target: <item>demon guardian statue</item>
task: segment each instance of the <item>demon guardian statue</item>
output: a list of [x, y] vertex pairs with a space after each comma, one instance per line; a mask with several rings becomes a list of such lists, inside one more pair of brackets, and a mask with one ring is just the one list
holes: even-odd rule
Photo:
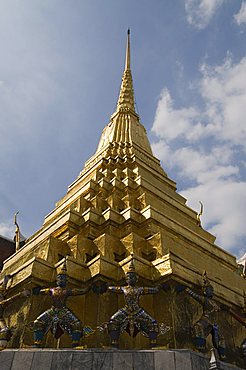
[[70, 289], [66, 288], [67, 279], [66, 268], [66, 259], [62, 268], [56, 279], [57, 286], [52, 288], [41, 289], [38, 287], [33, 289], [33, 294], [49, 295], [52, 298], [53, 306], [37, 317], [33, 324], [34, 336], [34, 346], [40, 347], [43, 338], [50, 329], [52, 333], [58, 340], [65, 331], [72, 337], [72, 347], [77, 347], [81, 338], [85, 335], [90, 335], [93, 331], [90, 327], [83, 327], [80, 321], [66, 306], [66, 301], [68, 297], [86, 294], [90, 289], [90, 287], [82, 289]]
[[141, 295], [157, 293], [160, 287], [140, 287], [136, 286], [138, 280], [138, 276], [135, 269], [132, 256], [131, 264], [126, 274], [126, 278], [127, 286], [106, 286], [99, 288], [93, 287], [93, 290], [97, 293], [103, 293], [107, 291], [112, 293], [123, 294], [125, 301], [125, 306], [121, 308], [112, 316], [107, 324], [107, 330], [110, 336], [111, 346], [118, 348], [120, 334], [125, 330], [130, 336], [135, 337], [139, 332], [149, 338], [151, 347], [155, 346], [157, 342], [157, 337], [160, 332], [162, 327], [158, 325], [157, 321], [148, 314], [143, 308], [139, 306], [139, 299]]

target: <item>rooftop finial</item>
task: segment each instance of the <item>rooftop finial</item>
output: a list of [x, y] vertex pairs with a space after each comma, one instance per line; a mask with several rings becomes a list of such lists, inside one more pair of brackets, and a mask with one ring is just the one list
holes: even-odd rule
[[25, 243], [26, 238], [21, 234], [19, 225], [17, 221], [17, 216], [19, 213], [19, 211], [17, 211], [14, 215], [14, 223], [16, 227], [14, 240], [16, 245], [16, 251], [18, 251]]
[[18, 210], [14, 215], [14, 224], [16, 225], [15, 236], [16, 250], [17, 252], [20, 248], [20, 230], [19, 226], [17, 222], [17, 216], [19, 212]]
[[125, 70], [129, 70], [130, 68], [130, 29], [128, 29], [127, 34], [127, 42], [126, 51], [126, 55]]
[[201, 217], [203, 213], [203, 203], [200, 201], [199, 200], [200, 206], [200, 211], [198, 215], [197, 213], [197, 223], [199, 227], [202, 227], [201, 222]]

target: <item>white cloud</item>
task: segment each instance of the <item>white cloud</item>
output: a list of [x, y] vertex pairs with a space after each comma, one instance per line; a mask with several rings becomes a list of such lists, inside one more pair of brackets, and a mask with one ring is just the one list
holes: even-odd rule
[[243, 1], [241, 5], [241, 7], [238, 13], [234, 15], [234, 18], [237, 23], [239, 26], [245, 23], [246, 23], [246, 1]]
[[240, 256], [245, 252], [245, 247], [243, 244], [243, 239], [246, 235], [245, 228], [245, 221], [244, 217], [245, 209], [245, 194], [246, 182], [239, 182], [231, 180], [226, 181], [222, 180], [218, 180], [211, 178], [210, 180], [200, 185], [189, 188], [182, 192], [183, 196], [188, 199], [188, 204], [193, 208], [198, 210], [199, 200], [201, 200], [204, 204], [204, 213], [202, 217], [202, 224], [206, 229], [217, 237], [216, 243], [227, 249], [227, 250]]
[[222, 5], [223, 1], [224, 0], [185, 0], [185, 11], [186, 9], [187, 20], [190, 24], [199, 29], [204, 29], [208, 24], [218, 8]]
[[[173, 109], [173, 103], [169, 91], [166, 89], [164, 89], [161, 94], [160, 100], [157, 108], [155, 121], [153, 128], [154, 132], [158, 132], [161, 138], [165, 138], [171, 140], [176, 138], [180, 135], [183, 135], [184, 131], [188, 133], [191, 128], [192, 124], [192, 120], [198, 116], [199, 112], [193, 107], [189, 108], [184, 108], [177, 110]], [[163, 126], [162, 122], [169, 122], [169, 124]]]
[[233, 64], [231, 58], [227, 57], [224, 63], [220, 66], [214, 68], [209, 66], [203, 65], [201, 69], [203, 76], [201, 82], [200, 91], [203, 98], [207, 105], [206, 113], [212, 125], [210, 128], [214, 134], [217, 133], [221, 139], [230, 141], [234, 144], [237, 144], [245, 146], [246, 142], [246, 128], [245, 124], [246, 110], [246, 57], [242, 58], [238, 64]]
[[177, 183], [180, 179], [187, 184], [181, 193], [188, 199], [188, 204], [194, 208], [198, 208], [199, 200], [203, 201], [206, 209], [203, 220], [203, 226], [217, 236], [217, 242], [227, 249], [239, 255], [243, 250], [243, 238], [246, 238], [246, 232], [244, 224], [244, 216], [246, 205], [245, 193], [246, 189], [246, 182], [242, 181], [242, 167], [244, 166], [246, 134], [245, 128], [246, 106], [246, 57], [234, 65], [229, 55], [222, 64], [214, 67], [203, 65], [200, 70], [201, 78], [196, 85], [196, 91], [202, 100], [201, 107], [191, 106], [176, 108], [169, 92], [165, 87], [161, 94], [158, 104], [152, 130], [158, 139], [153, 145], [153, 150], [163, 162], [166, 170], [176, 169], [178, 174]]
[[159, 101], [153, 126], [153, 131], [166, 140], [174, 140], [180, 137], [184, 138], [189, 142], [198, 141], [205, 137], [216, 137], [216, 140], [230, 142], [234, 145], [241, 145], [245, 147], [246, 139], [246, 128], [245, 124], [246, 110], [246, 57], [241, 60], [238, 64], [233, 64], [230, 57], [227, 57], [224, 63], [220, 66], [212, 67], [205, 65], [201, 66], [202, 77], [200, 81], [197, 85], [197, 92], [202, 96], [205, 107], [204, 109], [193, 106], [176, 109], [174, 108], [171, 96], [167, 89], [163, 89]]

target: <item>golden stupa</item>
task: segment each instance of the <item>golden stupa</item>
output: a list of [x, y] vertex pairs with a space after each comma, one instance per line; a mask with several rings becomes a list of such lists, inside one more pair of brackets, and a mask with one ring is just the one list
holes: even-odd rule
[[[26, 241], [25, 245], [5, 261], [1, 276], [12, 274], [9, 296], [26, 288], [54, 286], [56, 276], [66, 255], [69, 287], [84, 287], [97, 281], [101, 280], [120, 285], [124, 283], [124, 273], [128, 268], [133, 252], [135, 266], [140, 278], [138, 283], [150, 286], [166, 282], [167, 289], [153, 295], [141, 297], [141, 305], [158, 321], [170, 326], [170, 330], [158, 339], [159, 345], [165, 348], [193, 348], [189, 329], [201, 314], [201, 306], [184, 293], [177, 294], [174, 288], [175, 284], [184, 284], [199, 291], [202, 283], [202, 271], [206, 271], [214, 290], [216, 300], [238, 312], [242, 311], [244, 304], [245, 279], [240, 275], [235, 257], [215, 244], [215, 237], [201, 227], [197, 213], [186, 205], [186, 199], [176, 192], [176, 183], [169, 178], [152, 152], [146, 132], [135, 109], [132, 76], [130, 66], [130, 37], [128, 32], [126, 54], [126, 60], [117, 107], [103, 131], [96, 152], [86, 163], [76, 180], [68, 187], [67, 194], [57, 202], [54, 210], [46, 216], [42, 227]], [[84, 324], [95, 328], [100, 324], [108, 320], [115, 311], [124, 305], [123, 297], [108, 293], [97, 295], [91, 291], [83, 296], [68, 299], [68, 306]], [[51, 305], [49, 297], [32, 296], [24, 302], [20, 301], [6, 309], [6, 320], [10, 326], [17, 326], [10, 347], [27, 347], [32, 345], [33, 339], [28, 323], [34, 320], [37, 316]], [[227, 347], [232, 356], [244, 338], [243, 327], [227, 312], [221, 312], [218, 318], [218, 324], [224, 334]], [[148, 348], [148, 340], [139, 335], [134, 339], [124, 333], [120, 340], [120, 348]], [[97, 332], [81, 343], [90, 347], [108, 346], [109, 341], [106, 335]], [[44, 347], [56, 347], [56, 340], [49, 333], [44, 342]], [[70, 347], [70, 337], [63, 335], [59, 347]]]

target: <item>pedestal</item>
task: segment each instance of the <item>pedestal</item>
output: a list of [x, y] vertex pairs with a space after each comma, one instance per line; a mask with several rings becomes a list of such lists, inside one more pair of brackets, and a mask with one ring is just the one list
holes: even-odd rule
[[[3, 370], [92, 370], [170, 370], [209, 370], [209, 357], [187, 350], [127, 350], [95, 349], [77, 350], [65, 349], [60, 350], [48, 349], [8, 349], [0, 352], [0, 369]], [[238, 370], [243, 369], [226, 363], [221, 363], [221, 370]]]

